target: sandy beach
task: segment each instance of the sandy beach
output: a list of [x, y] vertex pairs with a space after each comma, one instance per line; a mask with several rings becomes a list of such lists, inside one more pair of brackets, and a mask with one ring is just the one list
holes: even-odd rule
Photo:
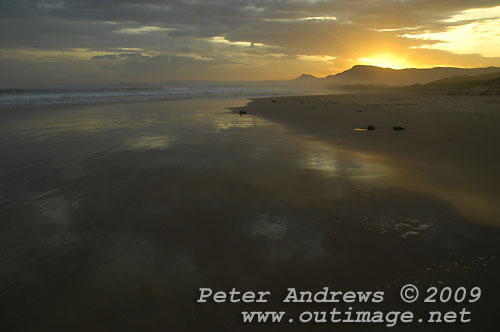
[[[409, 282], [424, 286], [482, 287], [482, 301], [465, 306], [474, 312], [474, 330], [485, 331], [494, 323], [500, 273], [498, 211], [492, 202], [498, 201], [498, 175], [494, 173], [498, 146], [496, 98], [448, 97], [327, 95], [323, 96], [257, 99], [244, 107], [248, 100], [188, 100], [140, 103], [2, 109], [0, 152], [5, 158], [1, 166], [0, 227], [0, 272], [1, 326], [7, 331], [155, 331], [254, 330], [255, 324], [241, 324], [241, 311], [254, 307], [263, 310], [285, 310], [294, 315], [303, 310], [330, 310], [332, 305], [304, 304], [283, 305], [279, 300], [287, 287], [315, 291], [323, 289], [385, 291], [384, 302], [370, 308], [385, 311], [403, 308], [398, 289]], [[196, 304], [198, 288], [262, 290], [272, 291], [271, 302], [260, 305]], [[342, 331], [385, 330], [384, 326], [345, 324]], [[288, 324], [258, 325], [264, 330], [289, 330]], [[420, 302], [407, 308], [421, 314], [430, 309]], [[450, 310], [462, 310], [462, 303], [443, 306]], [[453, 326], [454, 331], [469, 331], [470, 325]], [[353, 131], [371, 124], [377, 128], [373, 131]], [[392, 125], [403, 125], [407, 130], [394, 133]], [[308, 324], [294, 326], [299, 330], [311, 330]], [[404, 330], [418, 330], [418, 325], [408, 325]], [[429, 330], [442, 330], [442, 325], [429, 326]], [[343, 303], [336, 306], [347, 310], [349, 304]], [[247, 114], [238, 115], [243, 106]]]
[[[500, 99], [498, 95], [488, 96], [413, 93], [395, 92], [271, 98], [253, 100], [246, 109], [249, 114], [255, 114], [286, 125], [296, 133], [330, 144], [339, 150], [350, 152], [391, 169], [387, 179], [392, 185], [433, 196], [451, 205], [457, 211], [472, 222], [500, 226], [499, 188], [500, 176], [497, 171], [500, 166], [500, 114], [498, 110]], [[358, 131], [353, 128], [366, 128], [370, 125], [374, 125], [375, 131]], [[393, 131], [394, 126], [403, 126], [405, 131]]]

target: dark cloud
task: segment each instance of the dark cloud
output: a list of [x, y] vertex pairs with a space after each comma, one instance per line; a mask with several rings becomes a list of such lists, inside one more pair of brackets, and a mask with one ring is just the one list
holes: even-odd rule
[[113, 54], [97, 55], [92, 57], [93, 60], [125, 60], [125, 63], [136, 63], [157, 62], [155, 63], [162, 62], [167, 62], [171, 61], [172, 56], [166, 55], [154, 55], [152, 56], [148, 55], [144, 55], [139, 52], [133, 53], [127, 53]]
[[94, 60], [102, 60], [117, 59], [118, 57], [117, 55], [113, 54], [108, 54], [104, 55], [100, 55], [94, 56], [91, 58]]

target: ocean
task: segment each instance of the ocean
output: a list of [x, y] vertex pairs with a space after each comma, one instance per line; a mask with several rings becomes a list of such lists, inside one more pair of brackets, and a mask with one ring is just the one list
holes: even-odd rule
[[326, 91], [317, 89], [280, 85], [282, 86], [251, 83], [227, 83], [205, 82], [170, 82], [151, 86], [125, 86], [82, 89], [0, 89], [0, 106], [39, 105], [62, 104], [85, 104], [154, 101], [205, 98], [243, 98], [273, 96], [313, 94], [325, 93]]

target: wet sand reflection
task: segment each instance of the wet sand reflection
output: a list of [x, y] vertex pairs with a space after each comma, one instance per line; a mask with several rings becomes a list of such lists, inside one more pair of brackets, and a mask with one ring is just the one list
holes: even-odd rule
[[[389, 169], [372, 159], [339, 150], [306, 136], [294, 134], [281, 125], [250, 115], [241, 117], [225, 108], [240, 105], [243, 101], [197, 101], [170, 102], [79, 107], [49, 114], [58, 129], [44, 133], [42, 140], [29, 136], [39, 130], [37, 122], [21, 125], [26, 121], [13, 117], [6, 133], [11, 141], [1, 147], [1, 154], [10, 156], [10, 163], [2, 165], [2, 201], [0, 211], [0, 270], [1, 322], [10, 331], [155, 331], [256, 330], [254, 325], [241, 325], [238, 314], [242, 305], [200, 306], [195, 303], [196, 290], [201, 287], [271, 290], [277, 300], [289, 286], [315, 290], [328, 285], [340, 289], [387, 290], [387, 307], [397, 306], [397, 286], [416, 280], [425, 285], [445, 281], [448, 285], [479, 284], [490, 297], [498, 295], [498, 230], [469, 224], [445, 204], [427, 195], [391, 185], [387, 180]], [[475, 308], [479, 322], [490, 323], [494, 308], [486, 299]], [[289, 330], [288, 325], [256, 326], [266, 330]], [[343, 326], [344, 331], [359, 330], [360, 326]], [[278, 304], [274, 299], [268, 306], [275, 309]], [[95, 123], [90, 136], [88, 122]], [[297, 330], [310, 330], [306, 324]], [[371, 332], [378, 327], [364, 326]], [[22, 153], [13, 148], [22, 145]], [[32, 137], [24, 142], [23, 135]]]

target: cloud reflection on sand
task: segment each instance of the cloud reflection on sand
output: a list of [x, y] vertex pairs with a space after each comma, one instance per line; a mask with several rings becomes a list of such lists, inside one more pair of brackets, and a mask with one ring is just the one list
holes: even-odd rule
[[354, 180], [358, 182], [363, 182], [366, 184], [381, 181], [383, 177], [387, 175], [388, 169], [383, 163], [377, 162], [375, 157], [365, 154], [361, 154], [344, 151], [336, 148], [330, 144], [305, 136], [301, 136], [304, 153], [302, 158], [298, 160], [299, 167], [312, 171], [316, 171], [329, 178], [340, 178]]
[[144, 135], [130, 138], [125, 141], [125, 146], [131, 149], [135, 149], [139, 150], [144, 149], [163, 149], [167, 148], [172, 140], [170, 136], [166, 135], [146, 134]]
[[324, 234], [315, 231], [303, 232], [297, 231], [304, 225], [302, 221], [295, 220], [290, 216], [285, 217], [272, 215], [264, 213], [255, 213], [246, 223], [248, 228], [244, 228], [248, 238], [260, 243], [259, 250], [261, 257], [266, 260], [284, 260], [293, 257], [300, 257], [307, 260], [319, 259], [327, 254], [323, 247], [323, 242]]

